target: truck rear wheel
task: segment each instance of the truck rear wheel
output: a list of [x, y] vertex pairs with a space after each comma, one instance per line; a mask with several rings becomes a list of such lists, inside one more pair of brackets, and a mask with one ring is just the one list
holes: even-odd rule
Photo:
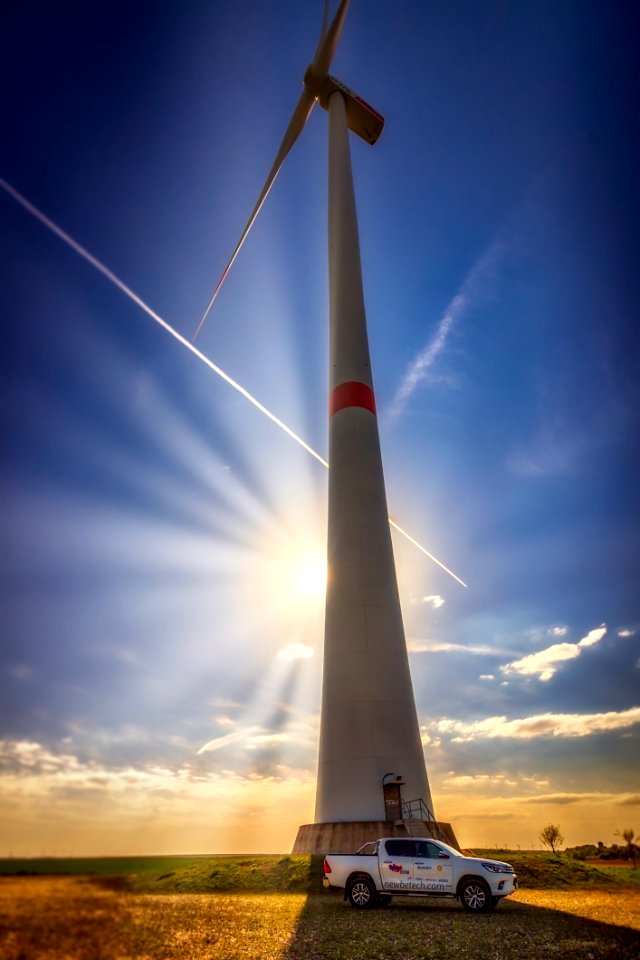
[[486, 912], [493, 908], [492, 898], [490, 890], [486, 883], [482, 879], [470, 878], [462, 882], [459, 892], [460, 899], [465, 910], [472, 912]]
[[375, 886], [369, 877], [364, 876], [360, 876], [354, 878], [350, 883], [348, 889], [348, 899], [352, 906], [360, 909], [371, 908], [374, 904], [377, 896]]

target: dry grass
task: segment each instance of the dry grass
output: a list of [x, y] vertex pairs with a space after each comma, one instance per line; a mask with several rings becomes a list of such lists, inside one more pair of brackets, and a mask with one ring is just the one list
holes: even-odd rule
[[523, 904], [550, 909], [571, 915], [640, 931], [640, 892], [636, 890], [620, 890], [613, 892], [607, 890], [571, 891], [527, 890], [519, 889], [512, 898]]
[[443, 900], [398, 900], [389, 910], [355, 911], [334, 895], [220, 893], [206, 894], [135, 894], [111, 885], [76, 877], [0, 877], [0, 955], [3, 960], [230, 960], [401, 960], [508, 960], [562, 958], [578, 960], [636, 960], [640, 955], [640, 898], [639, 890], [521, 891], [490, 916], [466, 915], [456, 902]]
[[204, 958], [231, 960], [282, 958], [305, 903], [305, 894], [243, 894], [133, 895], [90, 880], [76, 877], [0, 878], [0, 957], [4, 960], [138, 960], [200, 960]]

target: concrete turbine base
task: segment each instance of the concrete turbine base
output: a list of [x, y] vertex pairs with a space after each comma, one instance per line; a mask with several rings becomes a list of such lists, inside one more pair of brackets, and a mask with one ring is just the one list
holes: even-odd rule
[[355, 853], [363, 844], [385, 837], [405, 837], [428, 838], [441, 840], [456, 848], [461, 849], [450, 823], [431, 821], [409, 820], [391, 822], [384, 821], [344, 821], [306, 824], [300, 826], [292, 852], [293, 856], [307, 854], [323, 856], [328, 853], [348, 854]]

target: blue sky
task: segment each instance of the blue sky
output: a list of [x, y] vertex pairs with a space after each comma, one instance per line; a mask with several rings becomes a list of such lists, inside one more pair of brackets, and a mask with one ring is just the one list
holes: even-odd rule
[[[393, 536], [416, 696], [437, 815], [452, 822], [463, 844], [533, 843], [545, 822], [559, 822], [568, 843], [613, 839], [613, 830], [637, 825], [640, 704], [638, 560], [638, 280], [633, 255], [638, 216], [636, 94], [631, 53], [631, 5], [596, 2], [364, 3], [354, 0], [332, 71], [387, 117], [377, 146], [352, 142], [371, 347], [390, 509], [392, 517], [467, 582], [465, 590], [400, 536]], [[285, 850], [313, 812], [323, 624], [321, 568], [326, 518], [326, 470], [3, 190], [0, 195], [3, 408], [1, 730], [3, 850], [17, 854]], [[2, 39], [0, 176], [93, 255], [183, 336], [189, 338], [248, 215], [279, 144], [316, 43], [321, 4], [187, 3], [22, 5], [11, 12]], [[325, 457], [327, 442], [326, 115], [317, 107], [285, 165], [198, 341], [198, 348]]]

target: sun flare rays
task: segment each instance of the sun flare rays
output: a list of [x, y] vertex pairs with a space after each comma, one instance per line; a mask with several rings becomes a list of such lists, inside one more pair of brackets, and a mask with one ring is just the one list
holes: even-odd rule
[[[4, 179], [0, 177], [0, 187], [28, 212], [89, 263], [129, 298], [168, 333], [236, 391], [298, 444], [311, 456], [325, 467], [329, 467], [329, 462], [285, 423], [220, 367], [198, 349], [138, 296], [135, 292], [97, 258], [41, 211]], [[390, 521], [391, 525], [461, 585], [466, 587], [466, 583], [421, 545], [394, 521]]]

